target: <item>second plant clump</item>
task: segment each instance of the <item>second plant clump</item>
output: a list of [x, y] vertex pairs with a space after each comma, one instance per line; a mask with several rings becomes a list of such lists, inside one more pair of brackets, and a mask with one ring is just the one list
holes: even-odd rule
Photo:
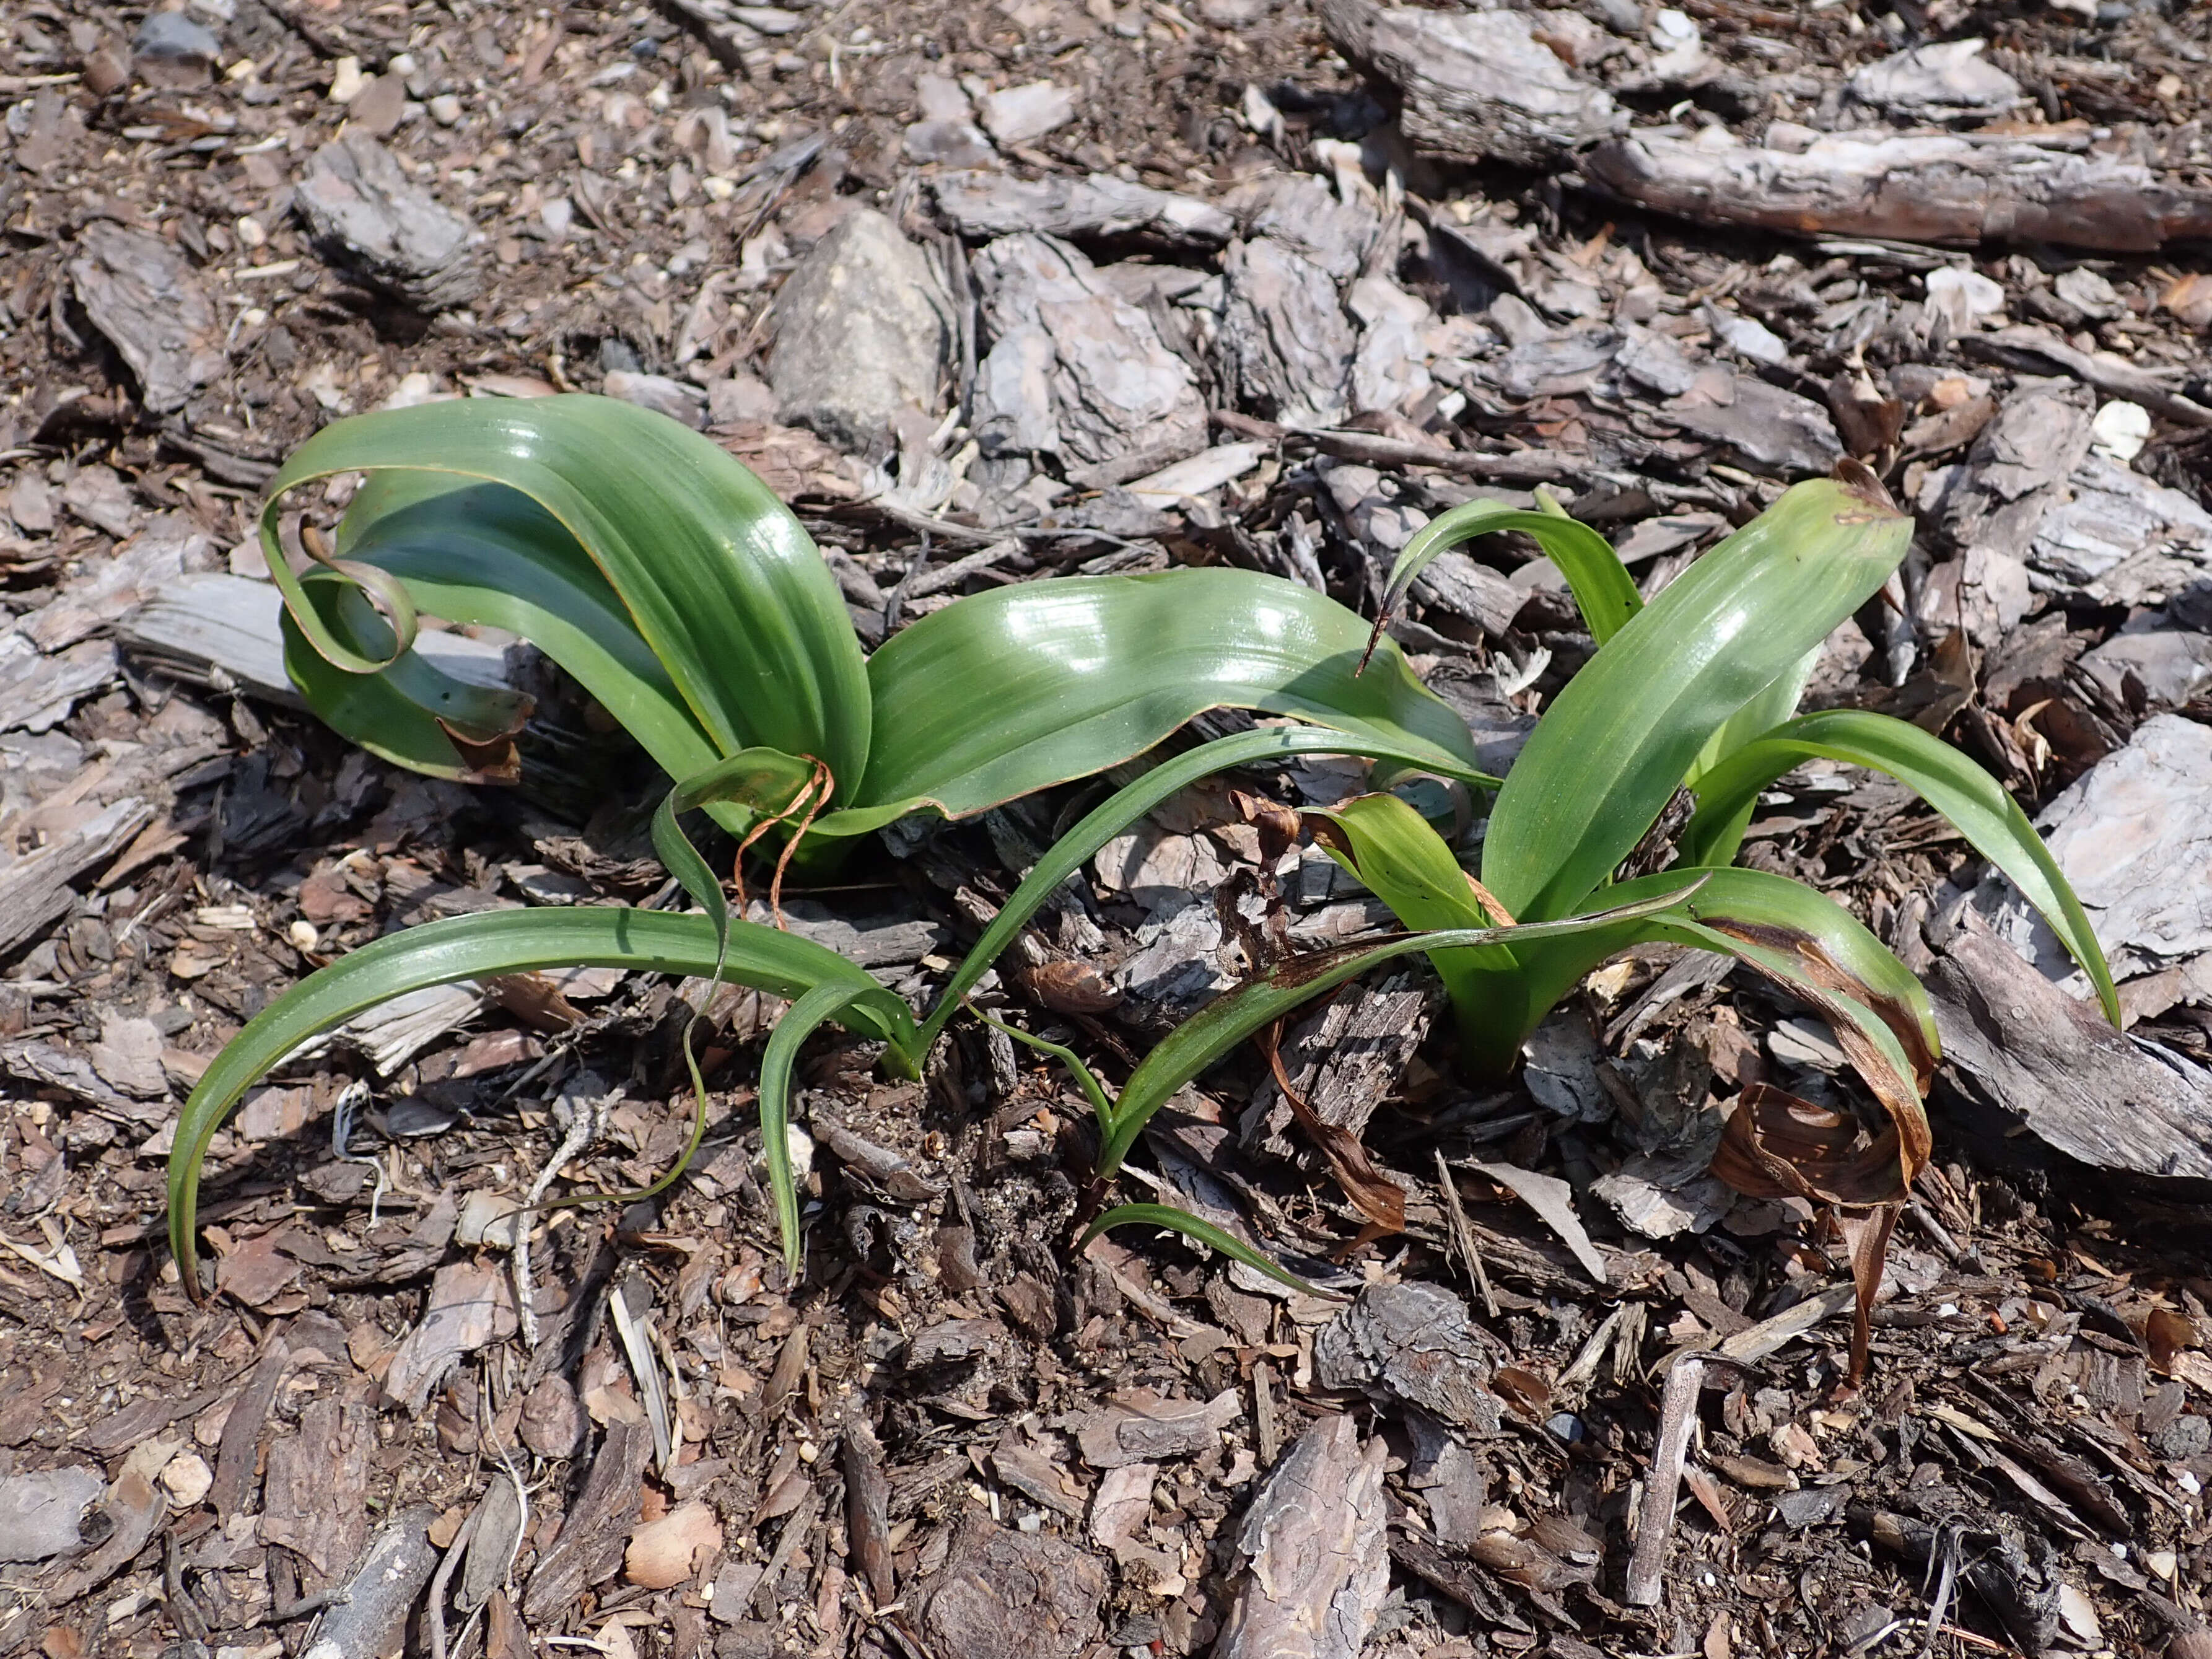
[[[1664, 940], [1730, 953], [1820, 1009], [1888, 1116], [1880, 1133], [1764, 1086], [1746, 1091], [1714, 1167], [1739, 1188], [1838, 1206], [1851, 1236], [1862, 1306], [1855, 1364], [1891, 1218], [1929, 1153], [1923, 1102], [1936, 1052], [1933, 1016], [1917, 980], [1844, 908], [1801, 883], [1731, 866], [1759, 791], [1814, 757], [1875, 768], [1915, 788], [2038, 906], [2116, 1012], [2111, 981], [2079, 905], [2018, 805], [1973, 763], [1913, 726], [1858, 710], [1791, 717], [1823, 640], [1890, 578], [1911, 529], [1865, 470], [1795, 488], [1645, 604], [1607, 542], [1566, 516], [1473, 501], [1427, 526], [1396, 562], [1384, 614], [1437, 552], [1499, 529], [1532, 533], [1564, 574], [1599, 649], [1552, 702], [1503, 785], [1478, 770], [1464, 721], [1421, 685], [1381, 629], [1298, 584], [1231, 568], [1025, 582], [952, 602], [866, 656], [827, 566], [798, 521], [742, 465], [678, 422], [603, 398], [450, 403], [338, 422], [297, 451], [272, 483], [261, 533], [283, 601], [289, 668], [312, 708], [340, 732], [397, 763], [449, 778], [511, 779], [527, 701], [444, 676], [412, 650], [418, 613], [509, 630], [539, 647], [624, 726], [675, 783], [653, 818], [655, 848], [700, 909], [534, 908], [436, 921], [382, 939], [313, 974], [251, 1021], [210, 1067], [185, 1107], [170, 1163], [170, 1240], [188, 1286], [198, 1293], [194, 1206], [208, 1141], [248, 1087], [310, 1039], [389, 998], [436, 984], [584, 963], [722, 979], [790, 1000], [763, 1053], [758, 1091], [765, 1152], [787, 1259], [797, 1265], [800, 1224], [786, 1130], [793, 1065], [805, 1036], [830, 1020], [885, 1043], [885, 1063], [910, 1074], [1001, 952], [1084, 861], [1152, 808], [1207, 775], [1328, 753], [1497, 790], [1475, 874], [1404, 798], [1377, 792], [1305, 816], [1316, 839], [1416, 931], [1389, 940], [1267, 963], [1166, 1037], [1112, 1097], [1067, 1054], [1099, 1116], [1101, 1194], [1160, 1104], [1239, 1043], [1381, 960], [1424, 951], [1450, 994], [1463, 1065], [1501, 1073], [1538, 1022], [1597, 964], [1638, 943]], [[678, 817], [702, 807], [732, 834], [822, 868], [856, 836], [918, 811], [957, 818], [1145, 756], [1198, 713], [1227, 706], [1298, 720], [1215, 738], [1163, 760], [1092, 810], [1030, 870], [923, 1017], [849, 961], [775, 927], [737, 918]], [[284, 507], [301, 483], [349, 471], [367, 474], [328, 549]], [[1616, 878], [1681, 788], [1695, 801], [1674, 865], [1656, 875]], [[1171, 1207], [1137, 1204], [1093, 1222], [1158, 1221], [1280, 1273], [1247, 1245]], [[706, 1097], [695, 1070], [696, 1147]]]

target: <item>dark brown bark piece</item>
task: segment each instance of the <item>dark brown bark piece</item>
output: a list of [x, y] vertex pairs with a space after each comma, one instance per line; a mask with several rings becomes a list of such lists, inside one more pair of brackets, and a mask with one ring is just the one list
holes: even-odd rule
[[347, 1568], [366, 1540], [368, 1462], [375, 1445], [374, 1415], [367, 1403], [326, 1398], [312, 1401], [302, 1411], [298, 1432], [275, 1439], [267, 1448], [260, 1542], [282, 1545], [304, 1559], [314, 1570], [303, 1579], [302, 1588], [312, 1594]]
[[1487, 1383], [1504, 1350], [1473, 1321], [1461, 1298], [1435, 1284], [1370, 1285], [1322, 1332], [1314, 1346], [1315, 1377], [1326, 1389], [1362, 1390], [1377, 1398], [1415, 1404], [1443, 1422], [1470, 1434], [1489, 1437], [1500, 1431], [1499, 1401]]
[[558, 1620], [586, 1587], [605, 1581], [621, 1569], [626, 1545], [641, 1504], [642, 1475], [654, 1449], [651, 1430], [642, 1422], [632, 1423], [611, 1420], [590, 1472], [555, 1541], [532, 1577], [522, 1602], [525, 1619], [534, 1624]]
[[933, 1651], [964, 1659], [1072, 1659], [1099, 1639], [1099, 1606], [1108, 1589], [1108, 1576], [1098, 1559], [1057, 1537], [1007, 1530], [971, 1513], [956, 1536], [945, 1567], [924, 1592], [922, 1624]]

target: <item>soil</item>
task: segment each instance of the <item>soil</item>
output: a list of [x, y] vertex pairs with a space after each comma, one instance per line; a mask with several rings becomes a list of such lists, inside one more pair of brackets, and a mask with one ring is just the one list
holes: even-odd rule
[[[388, 1519], [427, 1505], [437, 1548], [499, 1539], [471, 1601], [441, 1582], [405, 1626], [409, 1651], [776, 1654], [1199, 1653], [1220, 1641], [1240, 1593], [1240, 1526], [1282, 1447], [1349, 1412], [1386, 1447], [1389, 1576], [1361, 1650], [1375, 1655], [2161, 1652], [2199, 1616], [2212, 1422], [2202, 1195], [2007, 1138], [1938, 1093], [1936, 1159], [1904, 1212], [1862, 1386], [1847, 1381], [1849, 1249], [1805, 1206], [1712, 1200], [1717, 1220], [1653, 1239], [1630, 1229], [1589, 1188], [1737, 1090], [1769, 1074], [1847, 1100], [1802, 1011], [1742, 975], [1685, 979], [1662, 952], [1603, 974], [1577, 998], [1559, 1077], [1598, 1090], [1564, 1114], [1522, 1081], [1471, 1090], [1455, 1079], [1440, 1005], [1417, 975], [1358, 994], [1415, 1034], [1376, 1076], [1368, 1152], [1410, 1194], [1404, 1232], [1373, 1238], [1244, 1053], [1164, 1114], [1139, 1159], [1158, 1181], [1349, 1287], [1445, 1286], [1486, 1334], [1493, 1429], [1446, 1459], [1437, 1416], [1374, 1375], [1350, 1384], [1316, 1346], [1345, 1305], [1291, 1292], [1165, 1234], [1126, 1231], [1078, 1253], [1087, 1107], [1063, 1073], [972, 1023], [957, 1027], [920, 1085], [886, 1082], [865, 1044], [810, 1043], [803, 1271], [787, 1274], [760, 1163], [751, 1081], [772, 1006], [725, 991], [707, 1002], [714, 1097], [694, 1165], [658, 1200], [551, 1212], [533, 1224], [531, 1340], [501, 1222], [580, 1115], [599, 1132], [555, 1190], [623, 1190], [652, 1181], [689, 1131], [678, 1043], [699, 989], [646, 975], [508, 983], [295, 1059], [217, 1136], [201, 1189], [212, 1295], [195, 1302], [164, 1244], [164, 1166], [179, 1102], [243, 1024], [314, 967], [431, 916], [522, 903], [665, 902], [645, 830], [655, 781], [572, 689], [535, 665], [520, 789], [469, 787], [399, 772], [354, 750], [294, 706], [107, 646], [121, 607], [94, 617], [89, 688], [0, 737], [0, 856], [27, 856], [123, 805], [113, 842], [0, 958], [0, 1480], [89, 1468], [103, 1493], [73, 1551], [0, 1566], [0, 1651], [275, 1659], [315, 1627], [296, 1603], [357, 1580]], [[155, 532], [184, 570], [254, 573], [252, 523], [273, 467], [343, 413], [444, 394], [602, 389], [610, 374], [665, 375], [702, 389], [764, 372], [776, 283], [855, 204], [943, 239], [905, 148], [921, 75], [1053, 81], [1075, 116], [1009, 148], [1024, 173], [1109, 174], [1205, 198], [1286, 167], [1328, 173], [1328, 140], [1393, 142], [1389, 94], [1334, 52], [1303, 3], [1025, 0], [763, 10], [743, 50], [723, 47], [714, 8], [226, 0], [173, 14], [221, 42], [213, 64], [152, 50], [135, 7], [18, 0], [0, 21], [0, 607], [13, 620], [110, 569]], [[1861, 639], [1814, 690], [1922, 714], [2000, 771], [2033, 813], [2153, 711], [2094, 694], [2065, 664], [2120, 632], [2132, 607], [2094, 597], [1981, 645], [1932, 642], [1900, 686]], [[1592, 271], [1630, 246], [1679, 310], [1730, 293], [1793, 339], [1839, 278], [1902, 297], [1922, 267], [1646, 218], [1555, 175], [1400, 155], [1403, 187], [1510, 210], [1545, 252]], [[805, 923], [881, 940], [880, 972], [924, 997], [1023, 866], [1090, 799], [1079, 786], [855, 857], [831, 884], [792, 890]], [[1984, 33], [2049, 119], [2173, 132], [2207, 95], [2203, 9], [1898, 5], [1948, 35]], [[1750, 860], [1845, 899], [1901, 939], [1973, 859], [1901, 789], [1860, 773], [1771, 796]], [[374, 132], [483, 238], [466, 304], [428, 313], [319, 244], [295, 210], [309, 158], [341, 130]], [[1172, 991], [1085, 1008], [1155, 912], [1132, 883], [1072, 896], [1001, 1009], [1076, 1045], [1111, 1079], [1186, 1010]], [[1425, 441], [1635, 457], [1638, 471], [1702, 490], [1687, 509], [1754, 513], [1776, 487], [1636, 407], [1553, 391], [1427, 427]], [[1328, 489], [1280, 464], [1231, 492], [1226, 521], [1078, 543], [1087, 569], [1198, 562], [1299, 511], [1339, 598], [1371, 611], [1376, 579]], [[76, 269], [100, 223], [157, 238], [212, 301], [177, 397], [133, 361]], [[1510, 726], [1588, 650], [1565, 605], [1486, 635], [1442, 605], [1413, 618], [1417, 664]], [[1777, 52], [1840, 71], [1896, 44], [1877, 6], [1687, 6], [1733, 86], [1776, 74]], [[811, 527], [888, 594], [931, 556], [898, 518], [854, 503], [856, 465], [881, 457], [798, 454], [789, 482]], [[1667, 1360], [1705, 1353], [1690, 1462], [1656, 1605], [1626, 1587], [1658, 1442]], [[1249, 868], [1251, 829], [1209, 795], [1160, 832], [1186, 868]], [[2198, 373], [2203, 337], [2147, 301], [2105, 327], [2138, 362]], [[2162, 421], [2137, 470], [2212, 501], [2203, 430]], [[2148, 295], [2208, 268], [2187, 250], [2100, 260], [2115, 288]], [[1565, 1234], [1486, 1167], [1563, 1177], [1579, 1218]], [[2186, 997], [2137, 1033], [2202, 1060], [2212, 1027]], [[2021, 298], [2044, 251], [1982, 250], [1977, 268]], [[687, 112], [720, 112], [738, 153], [712, 170]], [[1291, 805], [1328, 781], [1306, 772], [1240, 780]], [[1449, 273], [1410, 262], [1405, 279], [1441, 311]], [[1212, 258], [1136, 243], [1112, 252], [1212, 270]]]

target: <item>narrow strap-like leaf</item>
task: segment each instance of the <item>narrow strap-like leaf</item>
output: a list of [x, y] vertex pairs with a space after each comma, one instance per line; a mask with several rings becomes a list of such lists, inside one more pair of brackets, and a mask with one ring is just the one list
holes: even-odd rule
[[456, 981], [578, 966], [604, 966], [694, 977], [711, 975], [793, 1000], [823, 984], [841, 984], [853, 991], [848, 1022], [864, 1035], [888, 1042], [901, 1065], [911, 1071], [917, 1052], [911, 1012], [900, 1000], [836, 952], [797, 936], [742, 921], [731, 921], [726, 936], [707, 916], [606, 907], [565, 907], [495, 912], [429, 921], [373, 942], [308, 975], [255, 1016], [216, 1057], [179, 1112], [167, 1170], [170, 1241], [186, 1286], [197, 1295], [196, 1210], [199, 1181], [209, 1141], [248, 1088], [313, 1039], [398, 995]]
[[1267, 1255], [1220, 1227], [1179, 1207], [1155, 1203], [1133, 1203], [1118, 1206], [1097, 1216], [1085, 1231], [1077, 1246], [1079, 1251], [1104, 1232], [1125, 1225], [1147, 1225], [1176, 1232], [1246, 1265], [1291, 1289], [1324, 1298], [1342, 1300], [1342, 1293], [1317, 1286], [1290, 1273]]
[[2119, 1005], [2108, 966], [2077, 896], [2042, 838], [2012, 796], [1984, 769], [1952, 746], [1908, 722], [1865, 710], [1832, 710], [1808, 714], [1777, 727], [1723, 758], [1692, 785], [1699, 807], [1680, 841], [1684, 861], [1711, 865], [1732, 859], [1758, 795], [1780, 776], [1811, 758], [1825, 758], [1877, 770], [1908, 786], [1960, 831], [1972, 847], [2015, 884], [2051, 927], [2092, 981], [2108, 1018], [2119, 1024]]
[[1004, 1033], [1012, 1039], [1060, 1061], [1068, 1070], [1092, 1106], [1102, 1135], [1111, 1131], [1115, 1107], [1102, 1085], [1084, 1060], [1067, 1047], [1036, 1036], [1015, 1025], [998, 1018], [970, 1004], [968, 1010], [982, 1023]]
[[764, 1049], [758, 1087], [758, 1102], [763, 1149], [787, 1266], [795, 1276], [800, 1262], [799, 1212], [789, 1142], [789, 1105], [792, 1073], [802, 1044], [823, 1023], [844, 1018], [868, 994], [847, 983], [823, 984], [800, 996], [777, 1023]]
[[1620, 923], [1672, 910], [1697, 889], [1700, 872], [1691, 872], [1668, 892], [1589, 915], [1513, 928], [1450, 929], [1404, 934], [1372, 945], [1352, 945], [1291, 959], [1220, 994], [1167, 1036], [1147, 1054], [1120, 1091], [1112, 1131], [1102, 1151], [1098, 1173], [1108, 1177], [1117, 1170], [1152, 1115], [1176, 1092], [1249, 1036], [1311, 1000], [1382, 963], [1411, 953], [1512, 943], [1530, 943], [1613, 927]]
[[1484, 845], [1481, 878], [1512, 913], [1526, 922], [1581, 909], [1647, 831], [1717, 729], [1797, 663], [1886, 580], [1910, 545], [1911, 525], [1862, 469], [1846, 480], [1797, 483], [1762, 515], [1696, 562], [1632, 619], [1567, 683], [1539, 722], [1496, 799]]
[[1601, 646], [1643, 608], [1643, 600], [1634, 581], [1610, 544], [1595, 531], [1567, 516], [1548, 496], [1539, 495], [1544, 510], [1517, 509], [1488, 499], [1476, 499], [1449, 510], [1418, 531], [1395, 560], [1375, 626], [1377, 637], [1421, 573], [1438, 556], [1480, 536], [1506, 531], [1523, 532], [1536, 539], [1565, 577], [1593, 638]]
[[1052, 846], [1015, 890], [952, 975], [921, 1029], [925, 1048], [935, 1041], [966, 996], [1036, 913], [1091, 855], [1152, 808], [1193, 783], [1222, 770], [1314, 755], [1347, 755], [1425, 769], [1429, 763], [1424, 749], [1319, 728], [1277, 727], [1238, 733], [1209, 741], [1152, 768], [1095, 808]]

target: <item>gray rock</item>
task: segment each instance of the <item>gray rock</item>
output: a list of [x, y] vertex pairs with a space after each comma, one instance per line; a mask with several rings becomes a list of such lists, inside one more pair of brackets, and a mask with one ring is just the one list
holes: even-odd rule
[[2186, 702], [2212, 679], [2212, 636], [2164, 625], [2155, 616], [2144, 618], [2142, 626], [2131, 621], [2118, 635], [2082, 657], [2080, 667], [2124, 706], [2170, 708]]
[[471, 224], [414, 183], [397, 157], [367, 133], [351, 131], [319, 149], [295, 196], [318, 249], [327, 258], [350, 267], [368, 283], [421, 310], [439, 311], [465, 305], [483, 284], [477, 256], [483, 239]]
[[936, 410], [950, 366], [955, 336], [952, 307], [931, 261], [881, 213], [857, 209], [817, 241], [776, 295], [769, 377], [787, 422], [805, 426], [854, 453], [888, 447], [892, 420], [904, 409]]
[[986, 454], [1023, 453], [1055, 456], [1070, 477], [1091, 486], [1121, 483], [1197, 453], [1206, 444], [1207, 413], [1191, 368], [1163, 343], [1150, 316], [1101, 282], [1090, 260], [1073, 246], [1047, 236], [1000, 238], [981, 251], [972, 264], [990, 348], [979, 368], [973, 422]]
[[180, 12], [155, 10], [149, 12], [133, 37], [133, 53], [138, 59], [210, 68], [220, 58], [221, 44], [216, 33], [205, 25]]
[[959, 167], [975, 167], [991, 160], [994, 153], [988, 138], [969, 119], [916, 122], [906, 127], [902, 145], [908, 159], [921, 164], [936, 163]]
[[51, 1470], [16, 1474], [0, 1480], [0, 1562], [35, 1562], [76, 1549], [81, 1542], [79, 1521], [86, 1508], [101, 1495], [106, 1485], [96, 1470], [82, 1467], [66, 1467]]

